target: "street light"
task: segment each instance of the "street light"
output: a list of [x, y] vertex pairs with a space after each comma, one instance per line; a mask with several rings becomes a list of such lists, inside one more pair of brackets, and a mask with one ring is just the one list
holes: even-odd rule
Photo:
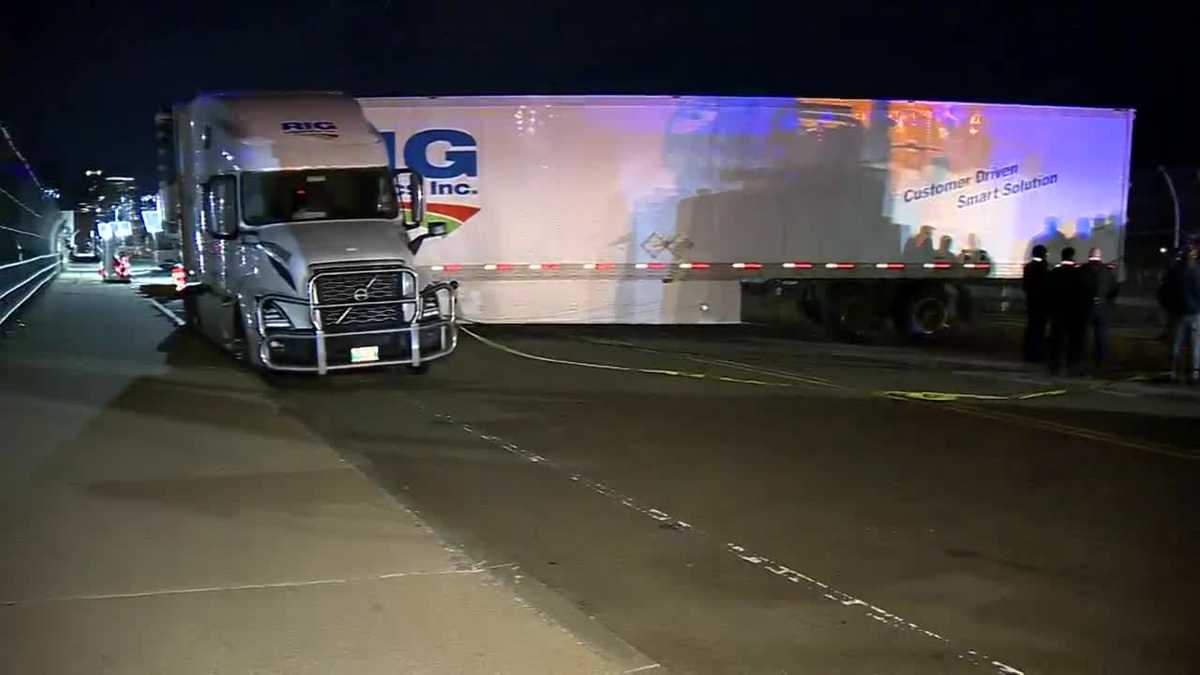
[[1180, 205], [1174, 183], [1164, 166], [1159, 164], [1158, 169], [1166, 181], [1172, 199], [1174, 210], [1174, 231], [1173, 248], [1177, 251], [1180, 245]]

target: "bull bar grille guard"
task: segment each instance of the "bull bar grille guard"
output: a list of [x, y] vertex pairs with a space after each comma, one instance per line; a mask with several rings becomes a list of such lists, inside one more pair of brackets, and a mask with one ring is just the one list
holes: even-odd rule
[[[335, 270], [316, 272], [308, 283], [308, 300], [276, 294], [269, 294], [256, 297], [255, 308], [255, 326], [261, 341], [259, 351], [261, 361], [267, 369], [277, 371], [326, 373], [332, 370], [339, 370], [396, 365], [409, 365], [414, 366], [446, 356], [456, 348], [458, 339], [456, 318], [457, 306], [457, 281], [443, 281], [430, 284], [410, 297], [385, 300], [342, 303], [320, 303], [316, 290], [316, 282], [320, 277], [332, 275], [361, 274], [365, 272], [391, 272], [411, 276], [412, 288], [416, 288], [417, 277], [414, 271], [405, 267], [386, 268]], [[274, 363], [270, 358], [269, 338], [263, 315], [263, 307], [268, 302], [283, 303], [306, 306], [313, 328], [311, 334], [290, 332], [286, 334], [286, 339], [306, 339], [315, 341], [316, 364], [312, 366]], [[329, 364], [327, 342], [330, 336], [338, 338], [371, 335], [390, 335], [408, 334], [409, 358], [372, 361], [363, 363]], [[371, 330], [326, 332], [320, 310], [373, 306], [394, 305], [399, 306], [399, 316], [404, 317], [406, 307], [412, 307], [412, 317], [404, 327]], [[441, 293], [447, 294], [447, 314], [437, 321], [420, 322], [425, 298]], [[420, 332], [438, 330], [440, 348], [430, 353], [421, 353]]]

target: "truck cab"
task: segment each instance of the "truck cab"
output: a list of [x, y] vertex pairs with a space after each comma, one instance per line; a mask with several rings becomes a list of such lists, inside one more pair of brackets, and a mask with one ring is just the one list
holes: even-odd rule
[[[248, 93], [203, 95], [159, 117], [161, 193], [168, 230], [177, 228], [185, 276], [183, 295], [187, 323], [257, 369], [319, 373], [370, 366], [406, 365], [417, 369], [452, 352], [456, 345], [456, 283], [444, 282], [422, 286], [413, 261], [425, 239], [446, 234], [444, 223], [424, 225], [422, 177], [409, 171], [391, 171], [384, 141], [353, 98], [336, 93]], [[397, 187], [401, 174], [408, 174], [402, 200]]]

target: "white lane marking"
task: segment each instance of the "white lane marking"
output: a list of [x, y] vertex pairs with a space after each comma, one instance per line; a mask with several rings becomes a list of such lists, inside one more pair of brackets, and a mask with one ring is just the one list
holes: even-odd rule
[[146, 298], [146, 300], [175, 323], [176, 325], [181, 327], [186, 324], [185, 320], [181, 318], [173, 311], [152, 298]]
[[160, 589], [151, 591], [103, 594], [89, 594], [44, 598], [28, 600], [14, 600], [0, 601], [0, 606], [20, 606], [58, 602], [144, 598], [163, 596], [250, 590], [259, 590], [334, 585], [412, 577], [478, 574], [502, 567], [514, 567], [514, 562], [484, 566], [475, 566], [465, 569], [399, 572], [360, 577], [336, 578], [251, 584]]
[[652, 664], [646, 665], [631, 669], [623, 671], [623, 675], [627, 675], [633, 673], [641, 672], [654, 669], [662, 667], [660, 663], [654, 663]]
[[[500, 437], [480, 431], [470, 424], [459, 422], [449, 415], [431, 412], [421, 402], [413, 401], [415, 407], [432, 415], [438, 421], [457, 425], [468, 434], [533, 463], [545, 466], [567, 475], [570, 480], [616, 503], [656, 522], [661, 527], [702, 534], [706, 532], [660, 509], [646, 505], [602, 482], [594, 480], [578, 472], [570, 472], [553, 461]], [[792, 583], [809, 586], [823, 597], [848, 608], [864, 607], [866, 616], [891, 627], [920, 634], [948, 645], [953, 644], [950, 639], [893, 613], [762, 555], [748, 552], [746, 548], [732, 542], [725, 544], [724, 549], [741, 560]], [[978, 666], [988, 662], [1005, 675], [1025, 675], [1022, 671], [974, 650], [957, 651], [956, 656]]]

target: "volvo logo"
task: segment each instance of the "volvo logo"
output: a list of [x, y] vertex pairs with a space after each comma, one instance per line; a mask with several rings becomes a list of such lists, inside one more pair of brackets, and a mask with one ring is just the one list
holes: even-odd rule
[[353, 295], [353, 299], [357, 302], [366, 302], [369, 298], [369, 292], [368, 288], [359, 288], [354, 291]]

